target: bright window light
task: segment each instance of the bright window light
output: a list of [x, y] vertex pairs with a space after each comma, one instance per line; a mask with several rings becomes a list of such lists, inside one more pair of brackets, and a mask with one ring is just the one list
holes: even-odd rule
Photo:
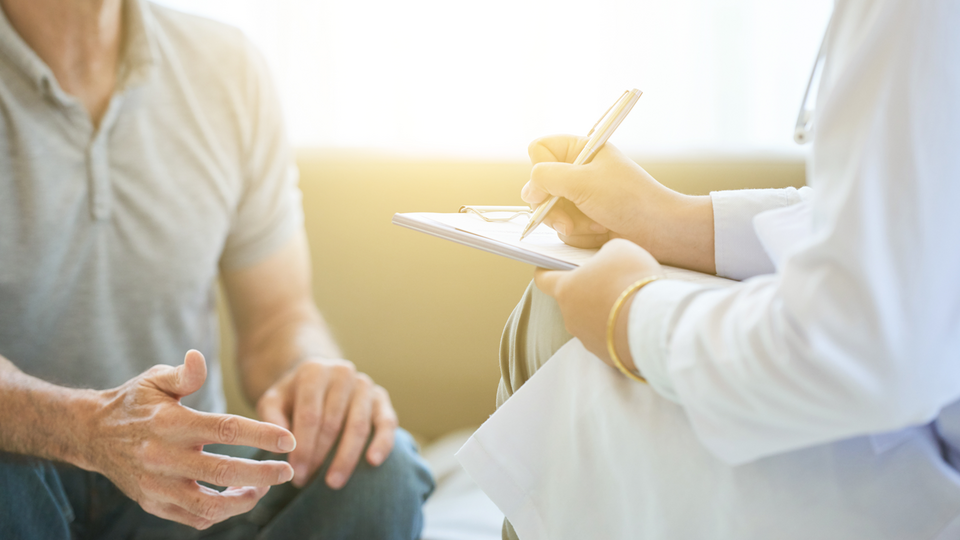
[[526, 146], [534, 137], [554, 133], [585, 134], [605, 109], [626, 89], [638, 87], [645, 93], [611, 141], [636, 156], [801, 156], [803, 150], [792, 142], [793, 128], [807, 78], [832, 7], [832, 0], [783, 1], [755, 0], [486, 0], [480, 3], [445, 0], [370, 1], [294, 0], [162, 0], [162, 4], [221, 20], [241, 28], [266, 55], [282, 98], [292, 139], [297, 146], [381, 151], [418, 157], [526, 159]]

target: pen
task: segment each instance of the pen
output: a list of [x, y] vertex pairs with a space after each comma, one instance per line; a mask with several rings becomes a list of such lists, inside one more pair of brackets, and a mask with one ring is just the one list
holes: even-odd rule
[[[625, 92], [604, 114], [593, 127], [587, 135], [589, 138], [586, 144], [573, 163], [574, 166], [588, 163], [614, 132], [633, 107], [642, 94], [640, 90], [634, 89]], [[553, 196], [536, 208], [521, 235], [520, 239], [522, 240], [541, 224], [543, 220], [559, 199], [559, 197]]]

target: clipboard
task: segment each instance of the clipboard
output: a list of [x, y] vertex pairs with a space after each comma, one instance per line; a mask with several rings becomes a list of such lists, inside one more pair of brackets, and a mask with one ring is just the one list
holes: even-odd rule
[[[530, 208], [525, 206], [462, 206], [457, 213], [396, 213], [391, 223], [525, 263], [552, 270], [573, 270], [591, 258], [598, 250], [573, 247], [565, 244], [554, 230], [542, 223], [521, 241], [520, 235], [529, 220]], [[665, 278], [708, 284], [712, 286], [726, 286], [735, 282], [728, 279], [679, 268], [663, 266]]]
[[404, 227], [532, 265], [555, 270], [572, 270], [598, 250], [587, 250], [564, 245], [553, 230], [544, 225], [538, 228], [536, 234], [521, 242], [519, 235], [528, 221], [530, 211], [529, 207], [501, 207], [463, 206], [458, 213], [398, 213], [393, 216], [392, 223]]

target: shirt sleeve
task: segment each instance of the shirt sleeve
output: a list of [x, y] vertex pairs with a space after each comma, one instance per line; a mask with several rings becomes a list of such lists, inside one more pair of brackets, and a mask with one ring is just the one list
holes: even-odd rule
[[247, 61], [244, 98], [244, 110], [238, 112], [246, 121], [242, 123], [245, 153], [245, 168], [244, 189], [237, 205], [230, 232], [226, 241], [220, 264], [225, 271], [242, 268], [259, 261], [279, 248], [303, 228], [303, 215], [301, 193], [298, 186], [299, 176], [293, 152], [288, 142], [282, 111], [264, 59], [248, 41], [244, 40]]
[[775, 268], [770, 256], [765, 251], [755, 231], [753, 218], [763, 212], [796, 204], [803, 200], [803, 194], [810, 188], [787, 188], [783, 189], [754, 189], [711, 192], [714, 217], [715, 243], [715, 258], [717, 275], [737, 280], [741, 280], [758, 275], [774, 273]]
[[838, 3], [815, 121], [816, 131], [810, 168], [812, 237], [785, 257], [778, 273], [757, 276], [728, 288], [709, 289], [665, 281], [652, 283], [637, 294], [629, 315], [630, 346], [637, 366], [658, 392], [682, 404], [700, 441], [716, 456], [733, 464], [860, 435], [890, 431], [929, 422], [947, 405], [960, 398], [960, 248], [960, 151], [960, 49], [960, 4], [945, 1]]

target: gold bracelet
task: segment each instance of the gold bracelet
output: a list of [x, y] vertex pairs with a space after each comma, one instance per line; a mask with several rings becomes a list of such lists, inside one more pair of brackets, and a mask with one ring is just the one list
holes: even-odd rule
[[659, 276], [652, 276], [642, 279], [634, 283], [625, 289], [616, 300], [611, 309], [607, 325], [607, 342], [608, 352], [611, 359], [620, 372], [626, 376], [638, 382], [647, 383], [646, 379], [639, 375], [627, 369], [618, 355], [616, 349], [614, 339], [617, 319], [620, 311], [626, 299], [631, 295], [650, 283], [660, 278]]

